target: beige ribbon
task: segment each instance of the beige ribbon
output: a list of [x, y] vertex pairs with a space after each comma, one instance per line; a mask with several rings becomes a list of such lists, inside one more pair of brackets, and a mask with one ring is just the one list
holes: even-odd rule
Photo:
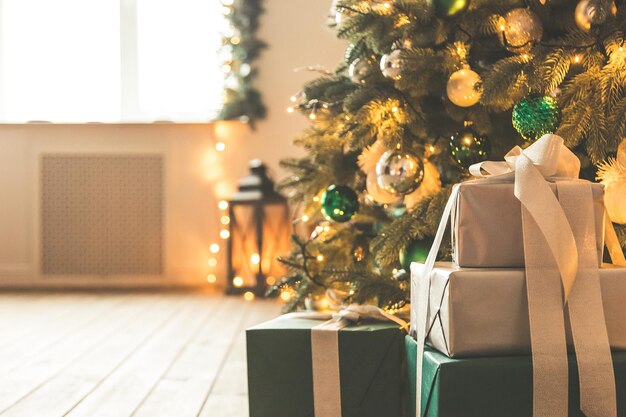
[[[470, 173], [489, 182], [515, 182], [515, 195], [522, 203], [522, 216], [533, 365], [534, 396], [533, 405], [534, 417], [566, 417], [568, 400], [568, 371], [561, 287], [570, 307], [570, 321], [577, 330], [573, 332], [580, 376], [581, 407], [588, 417], [615, 417], [615, 384], [599, 289], [598, 262], [595, 246], [594, 216], [589, 184], [577, 179], [580, 165], [577, 157], [563, 145], [563, 139], [555, 135], [546, 135], [524, 150], [517, 146], [507, 154], [504, 162], [487, 161], [470, 167]], [[430, 290], [430, 278], [448, 219], [453, 219], [458, 193], [458, 186], [452, 190], [422, 274], [412, 278], [412, 331], [417, 337], [417, 376], [416, 415], [421, 416], [421, 372], [428, 319], [428, 302]], [[607, 223], [607, 242], [613, 261], [626, 263], [612, 225]], [[560, 203], [546, 182], [547, 178], [556, 181], [559, 195], [564, 194]], [[586, 206], [582, 212], [577, 212], [579, 206]], [[572, 229], [569, 222], [573, 222], [577, 225]], [[590, 364], [600, 364], [596, 369]]]
[[363, 320], [390, 321], [397, 323], [401, 328], [408, 329], [408, 323], [400, 318], [373, 305], [360, 305], [352, 304], [335, 313], [306, 312], [297, 312], [284, 315], [284, 317], [313, 319], [318, 320], [328, 320], [312, 328], [311, 333], [312, 367], [314, 406], [314, 417], [341, 417], [342, 413], [341, 406], [341, 387], [339, 357], [339, 330]]

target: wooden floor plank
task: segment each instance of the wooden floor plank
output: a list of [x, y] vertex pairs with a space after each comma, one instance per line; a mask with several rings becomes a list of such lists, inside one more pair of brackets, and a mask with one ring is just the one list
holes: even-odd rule
[[245, 328], [276, 316], [280, 308], [278, 303], [264, 300], [248, 302], [239, 297], [227, 297], [198, 293], [22, 293], [16, 294], [0, 293], [0, 417], [247, 417]]
[[256, 303], [254, 313], [248, 316], [243, 320], [234, 340], [232, 346], [225, 358], [217, 379], [209, 394], [199, 417], [248, 417], [247, 382], [245, 329], [259, 323], [277, 316], [280, 311], [279, 305], [272, 301], [261, 301]]
[[240, 300], [227, 299], [220, 307], [207, 323], [202, 327], [152, 391], [146, 400], [133, 415], [133, 417], [165, 417], [169, 416], [186, 417], [196, 417], [202, 407], [204, 400], [216, 378], [221, 365], [230, 348], [232, 339], [239, 330], [242, 322], [250, 310], [250, 303], [242, 305]]
[[80, 357], [67, 368], [32, 392], [2, 414], [2, 417], [41, 417], [41, 410], [46, 410], [46, 417], [60, 417], [68, 412], [95, 389], [108, 376], [137, 350], [139, 346], [156, 333], [167, 320], [172, 318], [181, 306], [180, 298], [166, 300], [166, 297], [150, 295], [133, 297], [134, 310], [113, 335]]
[[70, 417], [126, 417], [131, 415], [143, 401], [165, 373], [171, 364], [180, 354], [189, 340], [208, 318], [215, 303], [207, 303], [206, 297], [186, 297], [183, 309], [171, 320], [152, 338], [129, 358], [122, 366], [117, 369], [88, 396], [66, 415]]
[[112, 310], [114, 306], [121, 304], [126, 296], [120, 295], [102, 298], [81, 295], [75, 298], [70, 304], [76, 304], [59, 320], [46, 316], [45, 311], [41, 311], [41, 317], [35, 331], [27, 337], [22, 338], [8, 345], [0, 347], [0, 376], [13, 371], [31, 358], [54, 347], [66, 340], [68, 336], [82, 329], [88, 328], [93, 320]]
[[[81, 354], [90, 350], [121, 326], [132, 309], [136, 307], [136, 303], [123, 303], [125, 296], [116, 296], [101, 301], [98, 309], [93, 309], [97, 315], [89, 315], [87, 320], [58, 342], [26, 360], [16, 363], [13, 369], [0, 379], [0, 412], [5, 411], [31, 392], [77, 359]], [[107, 314], [97, 314], [103, 312]]]

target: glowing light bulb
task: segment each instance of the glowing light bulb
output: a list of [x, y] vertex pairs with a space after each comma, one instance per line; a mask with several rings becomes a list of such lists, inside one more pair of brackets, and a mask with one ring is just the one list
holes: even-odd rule
[[208, 274], [206, 278], [207, 282], [212, 284], [216, 282], [217, 278], [215, 274]]
[[320, 256], [319, 254], [316, 258], [318, 262], [322, 262], [324, 260], [324, 256], [320, 254]]
[[243, 296], [244, 300], [249, 301], [253, 301], [255, 298], [254, 292], [248, 291], [243, 294]]
[[239, 287], [243, 286], [244, 281], [242, 277], [237, 276], [235, 277], [234, 277], [232, 282], [235, 287]]
[[581, 56], [579, 55], [575, 55], [573, 60], [574, 60], [575, 63], [580, 63], [581, 61]]
[[218, 208], [221, 210], [226, 210], [228, 207], [228, 202], [224, 200], [220, 200], [218, 204]]
[[228, 216], [222, 216], [220, 220], [220, 222], [224, 225], [228, 225], [230, 222], [230, 217]]
[[394, 113], [398, 112], [398, 107], [394, 106], [393, 106], [391, 110], [393, 113]]
[[297, 101], [297, 97], [294, 95], [290, 97], [290, 101], [295, 103]]
[[219, 234], [220, 238], [224, 239], [224, 240], [229, 238], [230, 236], [230, 232], [226, 229], [222, 229]]
[[301, 221], [303, 222], [307, 222], [309, 220], [309, 216], [305, 214], [301, 217]]
[[218, 263], [217, 259], [212, 257], [213, 258], [209, 258], [207, 262], [208, 264], [208, 266], [213, 267], [217, 266], [217, 262]]
[[281, 300], [285, 301], [285, 302], [290, 300], [292, 297], [292, 295], [290, 291], [284, 290], [285, 291], [281, 291], [280, 296]]
[[290, 106], [290, 107], [287, 108], [287, 112], [289, 113], [293, 113], [294, 112], [294, 108]]
[[316, 118], [316, 114], [313, 112], [312, 111], [309, 115], [309, 119], [311, 120], [315, 120]]
[[220, 152], [224, 151], [226, 147], [225, 143], [220, 141], [215, 144], [215, 149], [219, 152]]
[[257, 253], [253, 253], [250, 258], [250, 262], [254, 265], [258, 265], [260, 262], [260, 255]]
[[273, 285], [277, 282], [276, 281], [275, 277], [271, 276], [268, 276], [266, 279], [266, 284], [269, 285]]
[[219, 252], [220, 251], [220, 247], [219, 244], [215, 243], [214, 243], [210, 245], [210, 252], [215, 254]]

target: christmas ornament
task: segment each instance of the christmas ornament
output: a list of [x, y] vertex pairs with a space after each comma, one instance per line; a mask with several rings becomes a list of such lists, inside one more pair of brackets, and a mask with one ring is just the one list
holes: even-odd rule
[[375, 171], [372, 171], [367, 174], [366, 181], [366, 188], [370, 198], [377, 203], [382, 204], [389, 204], [393, 203], [398, 200], [398, 196], [390, 193], [379, 187], [378, 182], [378, 177]]
[[326, 219], [338, 222], [346, 222], [350, 220], [358, 210], [359, 204], [357, 194], [350, 187], [341, 185], [330, 185], [323, 194], [321, 203], [322, 209], [322, 213]]
[[380, 67], [382, 74], [386, 77], [394, 80], [398, 80], [401, 78], [402, 62], [401, 56], [402, 52], [400, 49], [397, 49], [392, 51], [388, 54], [383, 55], [380, 61]]
[[458, 164], [465, 168], [469, 168], [472, 165], [487, 160], [490, 153], [490, 143], [486, 138], [482, 137], [467, 123], [464, 128], [452, 136], [450, 143], [451, 155]]
[[412, 262], [424, 263], [427, 257], [433, 242], [432, 238], [427, 238], [419, 240], [415, 240], [409, 243], [399, 254], [399, 260], [401, 265], [406, 271], [410, 271], [410, 266]]
[[355, 238], [352, 250], [352, 255], [355, 262], [364, 262], [369, 254], [369, 242], [367, 238], [363, 235], [359, 235]]
[[471, 0], [433, 0], [433, 4], [435, 9], [435, 13], [438, 17], [443, 18], [450, 18], [466, 10]]
[[593, 25], [602, 24], [607, 18], [611, 14], [615, 15], [617, 11], [615, 3], [613, 2], [610, 9], [606, 7], [604, 2], [591, 2], [588, 0], [581, 0], [577, 5], [575, 9], [575, 20], [578, 27], [584, 31], [589, 31]]
[[348, 69], [348, 75], [352, 82], [357, 83], [364, 83], [366, 78], [369, 74], [371, 70], [372, 65], [370, 60], [366, 59], [357, 59], [351, 63]]
[[540, 97], [530, 97], [523, 99], [515, 104], [512, 113], [512, 122], [514, 127], [526, 141], [534, 141], [543, 135], [549, 133], [554, 133], [559, 125], [561, 115], [557, 100], [549, 96], [542, 96]]
[[532, 46], [532, 44], [541, 40], [543, 33], [543, 28], [539, 17], [529, 9], [523, 8], [518, 8], [510, 11], [505, 15], [503, 23], [500, 28], [501, 30], [499, 34], [501, 43], [511, 52], [522, 53], [528, 51]]
[[598, 166], [598, 180], [605, 185], [604, 203], [611, 221], [615, 223], [626, 224], [626, 139], [624, 139], [618, 149], [616, 158], [610, 158]]
[[421, 158], [413, 152], [398, 150], [384, 152], [376, 166], [377, 183], [380, 188], [389, 193], [395, 195], [404, 195], [412, 192], [418, 188], [422, 181], [424, 176], [424, 166]]
[[304, 301], [305, 309], [309, 311], [324, 312], [332, 311], [331, 306], [331, 302], [328, 297], [324, 294], [310, 294], [306, 296]]
[[450, 77], [447, 84], [447, 95], [451, 102], [460, 107], [469, 107], [477, 103], [480, 100], [481, 92], [475, 88], [481, 81], [480, 76], [472, 70], [468, 68], [464, 68], [453, 73]]
[[412, 210], [424, 197], [437, 193], [441, 188], [441, 182], [439, 172], [435, 165], [431, 162], [425, 159], [424, 162], [424, 178], [418, 189], [404, 197], [404, 203], [407, 209]]

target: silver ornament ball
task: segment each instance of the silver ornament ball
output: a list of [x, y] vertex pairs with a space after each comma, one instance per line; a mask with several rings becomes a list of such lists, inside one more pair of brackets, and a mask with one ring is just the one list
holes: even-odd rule
[[616, 14], [616, 4], [613, 2], [610, 9], [602, 5], [602, 3], [592, 3], [588, 0], [581, 0], [577, 5], [575, 9], [575, 20], [578, 27], [584, 31], [589, 31], [594, 24], [602, 24], [610, 14]]
[[502, 30], [500, 33], [500, 41], [510, 52], [522, 53], [527, 51], [531, 48], [533, 43], [540, 41], [543, 35], [543, 27], [540, 19], [535, 13], [528, 9], [524, 8], [517, 8], [510, 11], [505, 15]]
[[480, 76], [474, 71], [468, 68], [464, 68], [453, 73], [450, 77], [447, 84], [447, 95], [451, 102], [460, 107], [469, 107], [475, 105], [480, 100], [481, 94], [480, 90], [475, 89], [477, 85], [481, 82]]
[[381, 157], [376, 166], [376, 171], [378, 186], [383, 190], [394, 195], [403, 195], [408, 194], [416, 190], [420, 185], [424, 177], [424, 165], [422, 159], [413, 152], [400, 150], [391, 150], [384, 153]]
[[351, 63], [348, 69], [348, 75], [352, 82], [357, 83], [364, 83], [365, 79], [368, 75], [371, 69], [371, 64], [369, 60], [361, 59], [357, 59]]
[[395, 80], [399, 80], [401, 77], [402, 65], [402, 61], [401, 57], [402, 51], [399, 49], [397, 49], [392, 51], [388, 54], [383, 55], [380, 61], [380, 68], [383, 75], [388, 78]]

